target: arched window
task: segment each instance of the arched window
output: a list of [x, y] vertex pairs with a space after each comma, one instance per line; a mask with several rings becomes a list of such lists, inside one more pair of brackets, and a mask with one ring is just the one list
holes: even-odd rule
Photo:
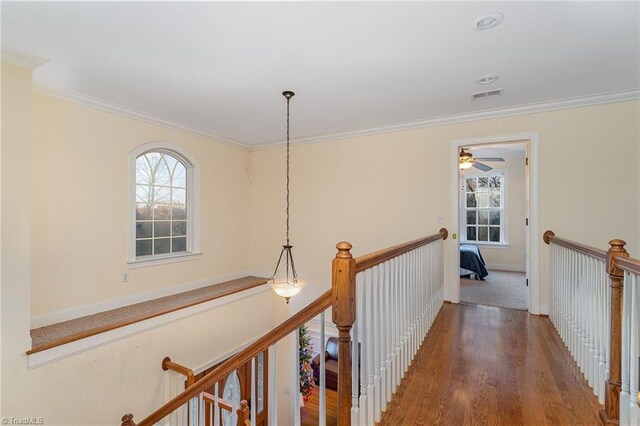
[[133, 233], [130, 261], [142, 261], [182, 256], [194, 253], [196, 246], [194, 211], [196, 204], [194, 185], [196, 172], [192, 161], [188, 160], [185, 155], [172, 149], [152, 144], [154, 146], [145, 145], [132, 153], [133, 169], [132, 177], [135, 181], [132, 188], [133, 208]]

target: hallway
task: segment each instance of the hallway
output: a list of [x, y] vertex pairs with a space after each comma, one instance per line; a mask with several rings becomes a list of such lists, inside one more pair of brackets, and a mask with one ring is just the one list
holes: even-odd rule
[[531, 316], [527, 312], [479, 305], [445, 304], [383, 417], [381, 424], [390, 425], [552, 425], [599, 425], [598, 412], [601, 408], [554, 329], [549, 319]]

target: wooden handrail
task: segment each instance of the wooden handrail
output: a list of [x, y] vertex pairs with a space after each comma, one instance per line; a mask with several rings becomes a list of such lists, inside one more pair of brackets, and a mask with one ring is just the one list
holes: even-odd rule
[[[260, 338], [248, 347], [242, 350], [210, 372], [191, 386], [138, 423], [137, 426], [150, 426], [158, 422], [189, 401], [232, 372], [294, 331], [303, 324], [331, 306], [332, 300], [332, 290], [329, 290], [285, 321]], [[130, 424], [136, 425], [132, 419]]]
[[620, 269], [627, 272], [636, 274], [640, 276], [640, 260], [632, 258], [619, 257], [615, 259], [616, 266]]
[[364, 271], [393, 258], [399, 256], [412, 250], [440, 239], [446, 240], [448, 236], [448, 232], [446, 228], [441, 228], [438, 233], [425, 237], [397, 245], [368, 254], [360, 256], [355, 259], [356, 264], [355, 269], [356, 273]]
[[[122, 418], [123, 426], [137, 426], [150, 426], [158, 422], [232, 372], [294, 331], [299, 327], [328, 308], [332, 306], [333, 320], [339, 331], [339, 342], [338, 421], [340, 425], [350, 425], [351, 387], [351, 345], [350, 331], [355, 319], [355, 274], [415, 249], [441, 239], [445, 240], [448, 236], [448, 231], [443, 227], [438, 233], [362, 256], [354, 259], [350, 252], [352, 245], [347, 242], [342, 242], [337, 245], [338, 252], [333, 261], [332, 288], [281, 324], [223, 363], [145, 418], [136, 425], [131, 414], [127, 414]], [[166, 366], [172, 365], [169, 358]]]
[[180, 364], [173, 362], [168, 356], [163, 359], [162, 364], [162, 369], [165, 371], [170, 370], [178, 373], [183, 375], [187, 377], [187, 381], [186, 386], [189, 387], [195, 383], [195, 378], [193, 370], [186, 367]]
[[544, 233], [543, 237], [543, 241], [547, 244], [553, 243], [557, 245], [565, 247], [584, 254], [591, 257], [598, 259], [602, 261], [607, 261], [607, 251], [569, 240], [555, 236], [554, 232], [549, 230]]

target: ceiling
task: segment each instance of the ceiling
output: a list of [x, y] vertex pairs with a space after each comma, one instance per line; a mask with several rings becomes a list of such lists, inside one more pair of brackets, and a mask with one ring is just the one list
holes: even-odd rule
[[[34, 72], [35, 86], [113, 104], [251, 147], [281, 141], [284, 136], [285, 101], [280, 92], [287, 89], [297, 92], [291, 105], [292, 140], [378, 129], [449, 116], [640, 89], [640, 2], [438, 2], [255, 2], [67, 2], [2, 2], [2, 45], [49, 60]], [[505, 15], [502, 24], [488, 31], [475, 31], [474, 20], [482, 14], [498, 11]], [[504, 87], [501, 97], [471, 101], [470, 93]], [[484, 74], [499, 74], [497, 82], [481, 86], [474, 81]]]
[[490, 157], [517, 158], [524, 158], [526, 155], [526, 151], [527, 147], [526, 143], [514, 143], [512, 144], [482, 145], [483, 146], [473, 146], [467, 149], [475, 158]]

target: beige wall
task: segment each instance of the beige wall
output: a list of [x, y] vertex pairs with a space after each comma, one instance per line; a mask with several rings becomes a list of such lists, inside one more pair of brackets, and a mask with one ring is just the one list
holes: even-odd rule
[[[248, 157], [246, 150], [225, 145], [40, 94], [33, 94], [34, 124], [32, 184], [33, 209], [32, 232], [32, 314], [36, 315], [172, 286], [244, 270], [248, 268], [248, 179], [246, 172]], [[128, 263], [128, 152], [152, 140], [168, 142], [186, 150], [198, 164], [200, 172], [200, 241], [202, 255], [198, 260], [130, 270]], [[128, 283], [121, 283], [121, 272], [130, 271]]]
[[[29, 370], [25, 353], [30, 348], [29, 327], [31, 315], [95, 302], [243, 270], [248, 267], [248, 179], [245, 172], [249, 158], [246, 151], [46, 96], [32, 93], [31, 70], [3, 63], [2, 68], [2, 314], [2, 397], [0, 408], [5, 417], [42, 417], [47, 425], [116, 425], [124, 412], [133, 412], [139, 420], [163, 403], [165, 374], [159, 365], [165, 356], [191, 367], [202, 365], [264, 333], [273, 326], [275, 303], [282, 303], [267, 289], [250, 297]], [[127, 168], [129, 151], [143, 143], [158, 140], [168, 141], [187, 150], [199, 164], [201, 175], [201, 260], [131, 270], [129, 284], [120, 283], [120, 273], [127, 270]]]
[[[334, 246], [339, 240], [348, 240], [353, 243], [356, 255], [437, 231], [436, 215], [443, 212], [446, 228], [457, 231], [451, 224], [451, 169], [450, 160], [452, 140], [535, 131], [539, 133], [540, 158], [539, 205], [540, 230], [553, 229], [557, 235], [605, 248], [612, 237], [626, 238], [630, 252], [639, 256], [640, 196], [636, 185], [640, 171], [636, 164], [640, 151], [639, 102], [626, 102], [454, 124], [388, 134], [354, 138], [292, 147], [292, 240], [300, 275], [310, 281], [303, 294], [293, 300], [290, 309], [295, 310], [330, 286], [330, 262], [335, 253]], [[274, 253], [283, 238], [284, 180], [284, 152], [282, 148], [259, 150], [251, 153], [250, 161], [254, 177], [250, 195], [250, 263], [258, 269], [272, 265]], [[540, 297], [542, 308], [547, 304], [547, 267], [548, 247], [543, 244], [540, 249]]]
[[1, 316], [0, 323], [2, 338], [0, 346], [2, 365], [1, 401], [3, 406], [0, 410], [4, 416], [10, 415], [3, 403], [18, 392], [25, 401], [28, 397], [20, 392], [22, 373], [26, 368], [25, 348], [29, 348], [29, 288], [31, 272], [30, 265], [31, 248], [30, 243], [30, 213], [31, 195], [28, 190], [30, 177], [29, 168], [31, 153], [30, 135], [31, 113], [31, 74], [30, 70], [9, 64], [2, 63], [2, 90], [1, 94], [2, 110], [1, 179], [2, 227], [1, 258]]
[[[507, 203], [506, 218], [508, 246], [498, 248], [479, 244], [482, 255], [488, 267], [499, 266], [495, 269], [505, 268], [509, 270], [525, 270], [526, 234], [525, 222], [527, 209], [525, 169], [525, 155], [506, 157], [504, 163], [490, 163], [496, 171], [506, 171], [506, 191], [505, 198]], [[460, 171], [462, 175], [477, 174], [479, 170], [472, 168]], [[461, 214], [460, 219], [463, 224], [465, 219]]]
[[[287, 306], [267, 292], [31, 370], [27, 370], [29, 316], [133, 294], [246, 269], [271, 270], [284, 239], [284, 149], [246, 151], [31, 92], [30, 71], [4, 64], [2, 71], [2, 352], [2, 413], [6, 416], [44, 416], [49, 424], [114, 424], [125, 411], [133, 411], [139, 418], [159, 405], [162, 393], [161, 359], [166, 356], [190, 366], [199, 365], [263, 332], [272, 325], [274, 308], [282, 318], [330, 287], [330, 263], [338, 240], [351, 240], [356, 255], [434, 232], [442, 226], [435, 219], [441, 213], [450, 231], [457, 231], [451, 224], [451, 151], [451, 141], [456, 139], [534, 131], [540, 134], [540, 230], [553, 229], [558, 235], [603, 248], [612, 237], [626, 238], [632, 255], [640, 256], [640, 195], [634, 183], [640, 182], [640, 170], [635, 166], [640, 153], [639, 102], [630, 102], [463, 123], [292, 147], [292, 240], [299, 273], [308, 283], [306, 289]], [[128, 152], [143, 143], [161, 139], [182, 146], [199, 162], [201, 173], [201, 260], [133, 270], [128, 284], [120, 283], [120, 274], [127, 269], [127, 160]], [[541, 304], [547, 304], [546, 271], [548, 248], [541, 246]]]

